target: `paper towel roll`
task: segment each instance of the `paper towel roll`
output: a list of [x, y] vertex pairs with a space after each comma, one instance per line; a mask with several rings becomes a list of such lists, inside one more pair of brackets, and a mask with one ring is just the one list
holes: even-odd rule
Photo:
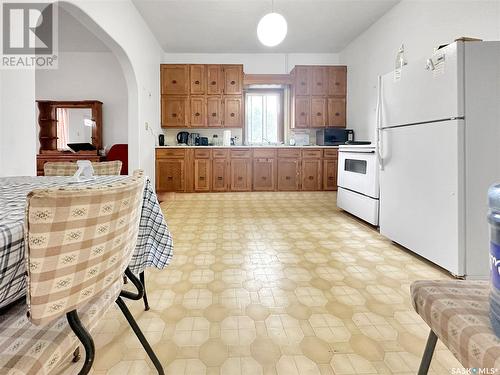
[[231, 130], [224, 130], [223, 135], [223, 146], [230, 146], [231, 144]]

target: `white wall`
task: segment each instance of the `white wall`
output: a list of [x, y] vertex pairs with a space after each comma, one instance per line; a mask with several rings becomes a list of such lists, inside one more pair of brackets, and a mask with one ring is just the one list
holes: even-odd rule
[[59, 68], [55, 70], [40, 70], [36, 72], [36, 99], [41, 100], [98, 100], [103, 102], [103, 147], [119, 143], [127, 143], [128, 119], [128, 102], [127, 87], [122, 69], [116, 57], [110, 52], [84, 52], [80, 53], [70, 52], [61, 52], [59, 56]]
[[347, 126], [355, 129], [357, 139], [375, 140], [375, 117], [377, 76], [393, 70], [397, 51], [404, 42], [406, 55], [409, 63], [432, 52], [434, 47], [451, 42], [461, 36], [477, 37], [486, 40], [500, 40], [500, 1], [414, 1], [404, 0], [393, 8], [350, 44], [340, 54], [340, 63], [348, 65], [348, 101]]
[[339, 58], [338, 54], [307, 54], [303, 53], [295, 54], [294, 53], [286, 54], [282, 53], [278, 54], [267, 53], [247, 54], [240, 53], [236, 54], [214, 53], [197, 54], [191, 53], [165, 53], [162, 60], [163, 63], [182, 63], [205, 64], [244, 64], [244, 73], [251, 74], [286, 74], [290, 72], [295, 65], [323, 65], [339, 64]]

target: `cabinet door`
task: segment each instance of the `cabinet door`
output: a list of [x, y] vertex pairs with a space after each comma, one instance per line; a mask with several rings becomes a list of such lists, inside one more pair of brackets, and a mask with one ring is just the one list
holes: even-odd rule
[[324, 127], [326, 123], [327, 115], [327, 98], [319, 98], [313, 97], [311, 100], [311, 127]]
[[320, 159], [302, 159], [302, 169], [301, 173], [302, 175], [302, 190], [311, 190], [309, 191], [321, 190], [322, 184], [322, 168]]
[[227, 191], [228, 187], [228, 163], [226, 159], [212, 159], [212, 191]]
[[225, 65], [223, 69], [224, 69], [224, 94], [231, 95], [242, 94], [243, 80], [243, 67], [240, 65]]
[[278, 159], [278, 190], [283, 191], [295, 191], [299, 190], [299, 181], [300, 173], [299, 164], [299, 160], [290, 158], [291, 159]]
[[167, 96], [163, 95], [161, 100], [162, 100], [161, 112], [162, 126], [165, 127], [183, 127], [188, 126], [188, 101], [187, 97], [183, 97]]
[[300, 66], [295, 68], [294, 73], [294, 87], [295, 95], [310, 95], [311, 69], [308, 67]]
[[207, 94], [212, 95], [221, 94], [223, 90], [224, 81], [222, 67], [219, 65], [207, 65]]
[[243, 109], [241, 96], [236, 96], [234, 97], [224, 97], [224, 127], [243, 127]]
[[189, 74], [188, 65], [161, 65], [161, 78], [162, 94], [166, 94], [187, 95], [189, 92]]
[[202, 127], [206, 126], [206, 112], [205, 97], [191, 97], [190, 102], [190, 127]]
[[185, 191], [185, 167], [183, 159], [158, 159], [156, 162], [156, 187], [158, 191], [165, 192], [181, 192]]
[[205, 65], [196, 64], [198, 65], [189, 65], [190, 75], [190, 95], [201, 95], [205, 94], [206, 75], [205, 70], [206, 72]]
[[207, 125], [210, 127], [222, 127], [222, 99], [219, 97], [207, 97]]
[[231, 159], [231, 168], [230, 172], [231, 176], [231, 191], [251, 191], [252, 179], [252, 166], [251, 159]]
[[253, 190], [258, 191], [272, 191], [276, 189], [276, 159], [270, 158], [258, 158], [253, 160]]
[[347, 68], [344, 66], [333, 66], [328, 68], [328, 95], [337, 96], [346, 96], [347, 78]]
[[197, 191], [207, 192], [210, 191], [211, 163], [211, 159], [194, 159], [194, 190]]
[[328, 91], [328, 83], [329, 85], [328, 76], [328, 67], [312, 67], [312, 72], [311, 95], [327, 95]]
[[327, 125], [331, 126], [346, 127], [346, 103], [345, 99], [341, 98], [328, 98], [328, 116]]
[[310, 125], [310, 109], [311, 103], [309, 97], [295, 97], [295, 128], [308, 128]]
[[323, 190], [337, 190], [337, 175], [338, 161], [335, 159], [327, 160], [326, 158], [323, 162]]

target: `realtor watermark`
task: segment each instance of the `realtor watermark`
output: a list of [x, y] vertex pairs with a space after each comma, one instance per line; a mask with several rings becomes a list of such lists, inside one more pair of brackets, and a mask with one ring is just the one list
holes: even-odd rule
[[500, 369], [496, 368], [452, 368], [450, 372], [451, 375], [500, 375]]
[[32, 1], [28, 2], [18, 1], [2, 1], [1, 14], [2, 25], [1, 52], [1, 69], [56, 69], [58, 65], [58, 24], [57, 5], [48, 1]]

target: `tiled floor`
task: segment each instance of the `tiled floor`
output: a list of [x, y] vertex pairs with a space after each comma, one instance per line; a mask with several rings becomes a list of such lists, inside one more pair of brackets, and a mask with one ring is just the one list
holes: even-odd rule
[[[429, 329], [412, 309], [408, 293], [412, 280], [446, 278], [446, 274], [392, 244], [370, 227], [337, 209], [335, 205], [335, 193], [235, 193], [176, 195], [174, 200], [162, 204], [175, 241], [175, 256], [170, 266], [162, 271], [148, 270], [146, 279], [152, 309], [145, 313], [140, 302], [128, 302], [168, 373], [176, 375], [191, 374], [251, 375], [266, 374], [292, 375], [297, 374], [415, 374]], [[95, 336], [98, 349], [93, 374], [146, 374], [154, 371], [139, 343], [118, 311], [114, 310], [99, 325]], [[439, 343], [431, 369], [432, 374], [449, 374], [451, 368], [460, 366], [448, 350]]]

